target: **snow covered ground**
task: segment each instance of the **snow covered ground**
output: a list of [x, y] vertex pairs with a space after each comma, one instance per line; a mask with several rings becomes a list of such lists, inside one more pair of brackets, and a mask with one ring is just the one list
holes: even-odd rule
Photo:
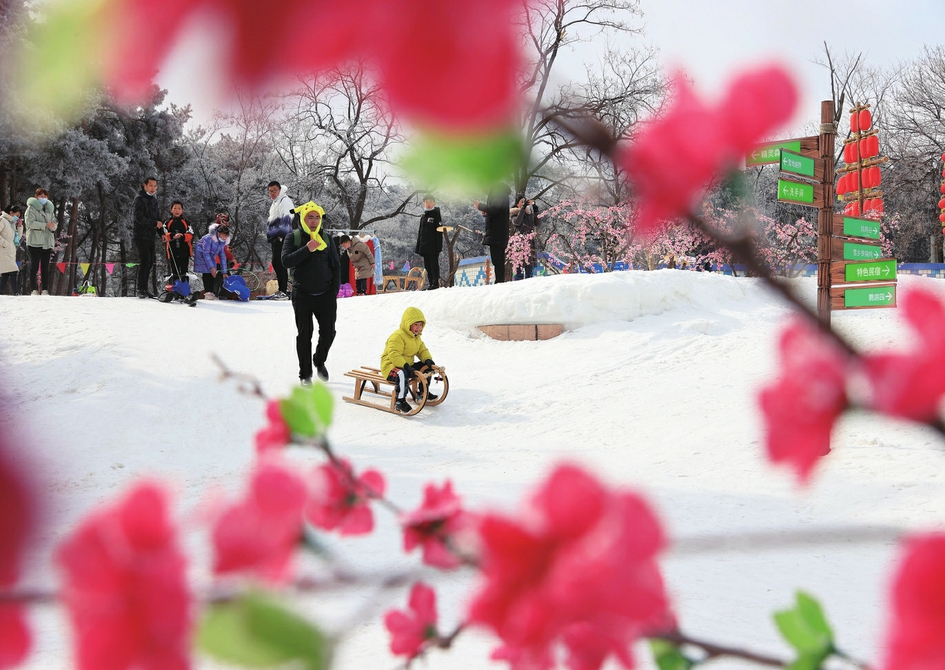
[[[773, 469], [764, 459], [754, 392], [773, 371], [777, 332], [788, 311], [755, 280], [668, 270], [544, 278], [504, 285], [340, 300], [337, 336], [328, 363], [331, 389], [339, 400], [330, 440], [357, 467], [377, 467], [387, 476], [390, 497], [408, 509], [419, 503], [423, 483], [450, 478], [469, 508], [512, 508], [559, 459], [577, 460], [611, 483], [640, 490], [653, 502], [676, 544], [662, 563], [683, 629], [697, 637], [788, 656], [769, 618], [772, 610], [789, 606], [798, 587], [820, 596], [842, 647], [857, 658], [878, 661], [888, 574], [895, 546], [892, 540], [852, 541], [861, 533], [939, 527], [945, 518], [942, 442], [928, 431], [867, 416], [848, 417], [835, 430], [834, 449], [807, 489], [799, 489], [786, 471]], [[195, 309], [133, 299], [0, 297], [0, 367], [15, 420], [27, 434], [48, 494], [42, 550], [31, 560], [30, 585], [44, 586], [49, 549], [94, 505], [112, 498], [139, 476], [159, 477], [172, 485], [188, 543], [203, 560], [207, 557], [198, 515], [210, 493], [239, 491], [253, 458], [252, 434], [264, 424], [262, 403], [219, 381], [212, 352], [233, 369], [259, 378], [268, 394], [283, 394], [298, 381], [291, 304], [274, 302], [201, 302]], [[377, 362], [385, 340], [407, 305], [419, 306], [429, 321], [423, 337], [437, 361], [449, 370], [451, 389], [447, 402], [408, 419], [339, 401], [350, 385], [345, 370]], [[393, 570], [419, 564], [417, 556], [402, 556], [395, 519], [378, 509], [379, 530], [369, 538], [327, 541], [356, 568]], [[894, 309], [836, 313], [833, 321], [861, 348], [905, 346], [911, 337]], [[378, 613], [342, 640], [335, 667], [346, 670], [396, 667]], [[35, 611], [38, 645], [28, 669], [71, 668], [67, 628], [55, 607]], [[475, 632], [461, 637], [451, 653], [434, 652], [424, 667], [444, 669], [505, 667], [487, 660], [493, 639]], [[568, 330], [554, 341], [496, 342], [476, 333], [479, 323], [563, 323]], [[456, 623], [474, 576], [460, 573], [431, 578], [439, 593], [443, 629]], [[314, 597], [304, 605], [329, 627], [345, 619], [365, 595], [346, 598]], [[833, 530], [816, 543], [785, 544], [793, 534]], [[293, 448], [292, 460], [306, 465], [322, 462], [318, 453]], [[904, 276], [899, 291], [920, 283], [945, 292], [945, 284]], [[406, 593], [386, 593], [380, 607], [403, 606]], [[813, 300], [814, 280], [799, 280], [800, 291]], [[726, 536], [723, 545], [702, 541]]]

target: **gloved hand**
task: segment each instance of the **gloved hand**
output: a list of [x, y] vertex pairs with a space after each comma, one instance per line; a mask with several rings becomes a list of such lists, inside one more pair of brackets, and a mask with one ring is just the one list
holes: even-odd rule
[[431, 368], [435, 367], [435, 362], [431, 359], [427, 359], [423, 362], [425, 366]]
[[410, 380], [415, 378], [416, 374], [413, 368], [410, 364], [405, 364], [402, 368], [406, 380]]

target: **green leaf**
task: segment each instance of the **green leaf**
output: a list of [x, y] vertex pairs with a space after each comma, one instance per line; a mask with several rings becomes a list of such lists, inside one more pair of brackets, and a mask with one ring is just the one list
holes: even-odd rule
[[466, 191], [486, 191], [502, 180], [507, 180], [523, 159], [523, 150], [520, 136], [513, 131], [503, 131], [489, 135], [471, 135], [449, 136], [434, 134], [422, 134], [415, 139], [408, 154], [402, 159], [401, 166], [413, 174], [417, 181], [442, 189], [458, 189]]
[[325, 434], [332, 421], [333, 407], [333, 397], [325, 384], [318, 382], [310, 386], [298, 387], [294, 389], [289, 397], [280, 401], [280, 407], [284, 418], [292, 433], [308, 437], [317, 437]]
[[330, 646], [320, 631], [310, 623], [262, 595], [253, 593], [230, 602], [214, 605], [209, 609], [202, 622], [198, 634], [198, 644], [202, 650], [219, 660], [247, 668], [268, 668], [284, 664], [290, 661], [299, 661], [308, 670], [326, 670], [330, 661]]
[[689, 670], [695, 663], [683, 654], [677, 646], [665, 640], [659, 639], [650, 639], [649, 643], [654, 656], [655, 661], [660, 670]]
[[[832, 631], [827, 623], [819, 602], [811, 596], [799, 591], [796, 595], [797, 606], [793, 609], [776, 612], [774, 616], [775, 623], [785, 640], [799, 652], [798, 667], [794, 670], [815, 670], [832, 652], [834, 648]], [[807, 668], [811, 663], [813, 668]]]
[[105, 0], [79, 0], [72, 2], [60, 2], [46, 6], [42, 21], [33, 25], [29, 41], [31, 45], [22, 53], [13, 55], [20, 61], [14, 71], [18, 74], [18, 88], [22, 99], [28, 107], [70, 117], [78, 113], [90, 91], [100, 82], [103, 60], [108, 42], [106, 26], [110, 23], [108, 13], [116, 11]]
[[833, 643], [833, 632], [827, 621], [820, 603], [812, 596], [799, 590], [796, 595], [797, 601], [797, 609], [810, 629], [822, 633]]

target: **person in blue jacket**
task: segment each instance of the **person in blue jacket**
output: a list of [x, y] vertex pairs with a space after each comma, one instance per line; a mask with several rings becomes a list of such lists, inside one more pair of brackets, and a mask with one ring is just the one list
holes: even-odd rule
[[203, 274], [204, 292], [204, 299], [215, 299], [223, 278], [228, 277], [228, 273], [225, 248], [230, 231], [228, 226], [215, 223], [210, 225], [208, 234], [202, 237], [197, 244], [194, 256], [194, 272]]

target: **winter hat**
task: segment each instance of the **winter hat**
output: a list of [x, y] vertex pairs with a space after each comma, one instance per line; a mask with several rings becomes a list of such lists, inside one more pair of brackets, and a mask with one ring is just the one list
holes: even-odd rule
[[323, 220], [325, 214], [324, 209], [312, 201], [296, 206], [293, 212], [299, 215], [301, 228], [306, 233], [310, 236], [310, 239], [318, 241], [317, 251], [321, 251], [327, 247], [327, 243], [323, 240], [319, 234], [322, 226], [322, 221], [320, 220], [314, 231], [310, 229], [305, 222], [305, 218], [309, 212], [316, 211]]
[[228, 214], [220, 212], [216, 215], [215, 222], [220, 225], [227, 224], [229, 223], [229, 219]]

